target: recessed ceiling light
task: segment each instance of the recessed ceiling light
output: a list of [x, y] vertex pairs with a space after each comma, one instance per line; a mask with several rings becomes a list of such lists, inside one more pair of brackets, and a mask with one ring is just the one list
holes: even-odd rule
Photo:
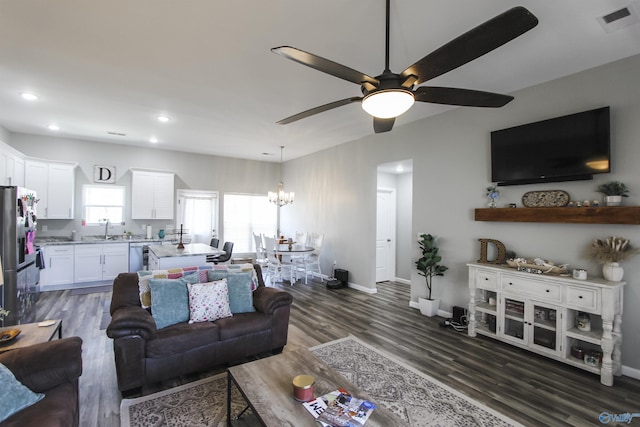
[[50, 124], [48, 127], [48, 129], [54, 131], [58, 131], [60, 129], [58, 125], [56, 124]]
[[155, 137], [151, 137], [150, 140], [150, 142], [156, 144], [154, 143], [158, 143], [158, 139]]
[[169, 117], [164, 115], [161, 115], [157, 117], [157, 120], [164, 123], [171, 121]]
[[26, 100], [31, 101], [37, 100], [39, 97], [36, 95], [32, 93], [23, 92], [22, 94], [21, 92], [21, 97]]

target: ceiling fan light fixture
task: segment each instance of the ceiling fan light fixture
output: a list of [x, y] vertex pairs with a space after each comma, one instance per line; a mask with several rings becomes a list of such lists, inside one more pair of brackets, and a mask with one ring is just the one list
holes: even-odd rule
[[411, 91], [402, 89], [384, 89], [368, 94], [362, 101], [362, 107], [364, 111], [373, 116], [378, 118], [385, 119], [397, 117], [409, 110], [415, 101], [414, 95]]

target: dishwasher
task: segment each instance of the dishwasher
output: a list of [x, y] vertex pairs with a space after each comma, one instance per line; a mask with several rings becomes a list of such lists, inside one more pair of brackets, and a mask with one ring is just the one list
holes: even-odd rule
[[160, 245], [162, 242], [130, 242], [129, 259], [129, 272], [135, 272], [145, 270], [147, 270], [148, 266], [148, 247], [151, 245]]

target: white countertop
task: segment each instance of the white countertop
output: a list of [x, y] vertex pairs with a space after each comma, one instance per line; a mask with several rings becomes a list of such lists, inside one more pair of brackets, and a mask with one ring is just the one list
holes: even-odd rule
[[178, 249], [177, 244], [167, 245], [161, 245], [149, 246], [149, 251], [153, 253], [158, 258], [174, 257], [193, 256], [211, 255], [218, 256], [225, 253], [223, 250], [217, 249], [202, 243], [194, 243], [192, 244], [185, 244], [183, 249]]

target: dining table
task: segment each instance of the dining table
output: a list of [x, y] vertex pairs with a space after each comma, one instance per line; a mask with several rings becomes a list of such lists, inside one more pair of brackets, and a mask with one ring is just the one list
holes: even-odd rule
[[[282, 244], [277, 244], [277, 255], [282, 263], [283, 256], [289, 256], [293, 264], [293, 257], [299, 256], [313, 252], [315, 248], [308, 246], [300, 244], [290, 243], [292, 244], [286, 243]], [[298, 278], [297, 273], [299, 269], [292, 267], [292, 275], [294, 278], [294, 282], [297, 282]]]

